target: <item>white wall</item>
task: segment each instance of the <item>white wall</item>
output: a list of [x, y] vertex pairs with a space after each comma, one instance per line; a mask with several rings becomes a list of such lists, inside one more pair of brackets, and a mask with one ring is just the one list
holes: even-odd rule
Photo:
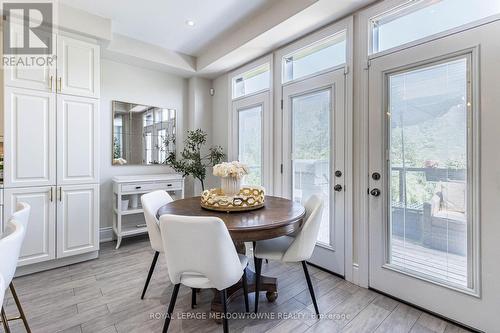
[[212, 142], [215, 145], [219, 145], [223, 147], [226, 154], [227, 154], [229, 136], [228, 135], [228, 122], [229, 116], [228, 103], [229, 99], [228, 82], [228, 75], [225, 74], [213, 80], [212, 85], [215, 90], [215, 94], [212, 99], [212, 133], [213, 131]]
[[183, 136], [187, 127], [186, 117], [188, 100], [188, 82], [184, 78], [158, 71], [154, 71], [116, 62], [106, 59], [101, 59], [101, 91], [100, 108], [101, 118], [100, 139], [101, 145], [100, 192], [101, 198], [100, 209], [101, 227], [108, 227], [112, 225], [112, 211], [113, 195], [111, 178], [116, 175], [144, 174], [165, 173], [173, 172], [170, 168], [163, 166], [112, 166], [111, 160], [112, 144], [112, 101], [114, 100], [177, 109], [178, 149], [181, 149], [181, 144], [184, 140]]
[[[192, 130], [201, 129], [207, 133], [206, 149], [202, 152], [207, 154], [208, 147], [212, 146], [214, 132], [212, 126], [212, 102], [213, 98], [210, 94], [210, 89], [213, 85], [211, 80], [198, 77], [193, 77], [189, 79], [188, 88], [189, 104], [188, 111], [189, 117], [188, 128]], [[218, 181], [212, 174], [212, 168], [207, 168], [207, 176], [205, 180], [205, 188], [212, 188], [218, 185]], [[199, 195], [201, 192], [201, 185], [198, 180], [194, 180], [194, 189], [192, 193], [187, 190], [185, 195]], [[188, 179], [188, 183], [192, 180]]]

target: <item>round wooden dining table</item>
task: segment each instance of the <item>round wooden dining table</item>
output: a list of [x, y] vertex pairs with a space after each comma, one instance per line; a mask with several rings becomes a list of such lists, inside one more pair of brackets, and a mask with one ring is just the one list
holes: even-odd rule
[[[198, 196], [173, 201], [163, 206], [158, 210], [157, 217], [166, 214], [193, 216], [211, 216], [218, 217], [224, 221], [239, 253], [245, 254], [244, 242], [251, 242], [255, 245], [255, 241], [270, 239], [290, 234], [294, 232], [300, 228], [305, 214], [305, 208], [300, 204], [288, 199], [266, 195], [264, 207], [255, 210], [243, 212], [225, 212], [213, 211], [202, 208], [200, 204], [200, 197]], [[278, 298], [277, 279], [272, 277], [261, 276], [260, 291], [266, 291], [267, 301], [273, 302]], [[237, 283], [227, 290], [228, 302], [242, 294], [242, 280]], [[219, 293], [215, 290], [214, 298], [212, 302], [211, 311], [220, 313], [223, 311]], [[255, 273], [247, 268], [248, 292], [255, 292]]]

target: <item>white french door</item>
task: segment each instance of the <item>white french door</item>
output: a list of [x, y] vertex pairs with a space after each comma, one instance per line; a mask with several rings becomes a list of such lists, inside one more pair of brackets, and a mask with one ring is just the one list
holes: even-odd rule
[[500, 236], [500, 185], [499, 122], [500, 88], [500, 40], [500, 22], [495, 22], [416, 46], [371, 59], [369, 69], [369, 168], [370, 172], [369, 229], [369, 283], [371, 287], [472, 327], [489, 332], [498, 331], [498, 310], [500, 306], [500, 266], [498, 262], [498, 240]]
[[345, 88], [344, 67], [330, 72], [287, 84], [283, 85], [283, 175], [284, 195], [296, 201], [304, 202], [313, 194], [321, 194], [325, 200], [323, 217], [315, 251], [310, 261], [317, 265], [344, 276], [344, 146]]

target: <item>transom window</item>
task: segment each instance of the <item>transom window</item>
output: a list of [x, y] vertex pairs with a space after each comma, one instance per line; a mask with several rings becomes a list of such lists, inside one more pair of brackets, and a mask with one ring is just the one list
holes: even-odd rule
[[485, 18], [492, 15], [500, 13], [500, 1], [447, 0], [415, 0], [408, 3], [380, 16], [376, 17], [371, 20], [371, 48], [370, 53], [376, 53], [414, 41]]
[[282, 62], [282, 82], [285, 83], [291, 81], [319, 72], [344, 64], [346, 61], [346, 30], [334, 35], [318, 41], [283, 57]]
[[270, 63], [265, 63], [248, 71], [241, 74], [242, 75], [237, 76], [232, 79], [232, 98], [235, 99], [261, 91], [265, 90], [270, 88]]

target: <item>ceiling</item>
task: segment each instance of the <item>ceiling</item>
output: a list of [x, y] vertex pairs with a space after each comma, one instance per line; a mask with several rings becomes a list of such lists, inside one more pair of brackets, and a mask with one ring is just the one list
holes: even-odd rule
[[[111, 19], [113, 32], [122, 35], [149, 43], [174, 51], [194, 56], [198, 56], [201, 50], [222, 33], [232, 28], [243, 20], [248, 18], [279, 0], [219, 0], [213, 1], [199, 0], [70, 0], [58, 0], [62, 3], [88, 12], [96, 15]], [[196, 22], [193, 27], [186, 25], [187, 19]]]

